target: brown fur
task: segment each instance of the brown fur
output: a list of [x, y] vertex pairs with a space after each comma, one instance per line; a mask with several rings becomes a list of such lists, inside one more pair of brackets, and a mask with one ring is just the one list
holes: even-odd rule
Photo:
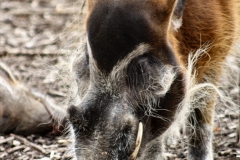
[[[133, 140], [136, 136], [137, 121], [141, 121], [144, 127], [143, 138], [139, 156], [140, 159], [159, 159], [164, 148], [160, 145], [163, 135], [177, 118], [179, 107], [186, 97], [188, 92], [186, 89], [188, 85], [187, 77], [190, 54], [198, 54], [197, 50], [208, 47], [207, 53], [198, 56], [192, 72], [195, 73], [196, 86], [200, 84], [207, 84], [215, 87], [203, 87], [201, 91], [197, 91], [193, 94], [199, 102], [195, 101], [191, 103], [190, 114], [187, 118], [194, 128], [189, 130], [189, 154], [188, 159], [208, 160], [213, 158], [212, 151], [212, 132], [213, 120], [217, 98], [217, 89], [220, 85], [220, 79], [222, 75], [222, 71], [226, 57], [232, 52], [232, 47], [240, 37], [239, 32], [240, 23], [239, 0], [202, 0], [150, 0], [142, 1], [130, 0], [126, 1], [116, 0], [89, 0], [89, 13], [86, 25], [88, 37], [88, 48], [86, 56], [82, 56], [75, 66], [79, 88], [80, 104], [69, 108], [69, 118], [75, 134], [75, 145], [77, 158], [89, 157], [95, 159], [126, 159], [134, 148]], [[123, 119], [125, 114], [132, 118], [127, 126], [119, 120], [112, 126], [112, 118]], [[174, 79], [167, 79], [171, 85], [166, 84], [162, 85], [159, 81], [163, 82], [169, 72]], [[113, 134], [124, 136], [122, 141], [115, 141]], [[118, 128], [125, 128], [134, 136], [130, 136], [123, 131], [118, 130]], [[107, 155], [99, 155], [100, 150], [106, 151]], [[145, 45], [144, 51], [135, 49]], [[182, 21], [182, 25], [179, 29], [176, 24]], [[147, 114], [153, 110], [156, 109], [154, 115]], [[167, 91], [162, 94], [158, 94], [162, 89]], [[89, 125], [82, 125], [82, 121], [86, 121]], [[90, 83], [79, 83], [84, 80]], [[109, 126], [100, 128], [94, 129], [100, 126]], [[115, 114], [117, 108], [119, 116]], [[99, 138], [94, 139], [96, 133]], [[108, 116], [114, 113], [114, 117]], [[90, 144], [88, 140], [93, 140]], [[83, 150], [87, 148], [87, 153]], [[153, 147], [159, 145], [159, 148]]]
[[[239, 15], [235, 12], [236, 8], [237, 1], [228, 1], [220, 0], [218, 1], [208, 0], [203, 3], [199, 1], [194, 1], [188, 0], [185, 7], [183, 18], [183, 24], [179, 31], [176, 35], [179, 42], [179, 50], [181, 54], [184, 64], [187, 64], [187, 60], [189, 52], [195, 51], [205, 45], [209, 45], [208, 55], [202, 56], [197, 62], [196, 67], [197, 73], [197, 82], [209, 82], [218, 85], [220, 74], [222, 71], [222, 64], [229, 53], [230, 48], [235, 42], [235, 37], [239, 31], [238, 28], [240, 24], [237, 24], [237, 20], [239, 19]], [[203, 111], [203, 115], [205, 115], [204, 121], [207, 123], [212, 124], [213, 113], [215, 102], [209, 102], [207, 109]]]

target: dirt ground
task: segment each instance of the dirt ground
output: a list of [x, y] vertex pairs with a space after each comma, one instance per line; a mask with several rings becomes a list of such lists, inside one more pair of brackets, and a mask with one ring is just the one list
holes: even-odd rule
[[[65, 63], [65, 54], [71, 53], [71, 49], [77, 49], [78, 43], [78, 39], [81, 34], [81, 27], [76, 27], [75, 23], [82, 27], [82, 18], [85, 14], [81, 14], [82, 8], [84, 1], [80, 0], [77, 2], [69, 0], [0, 0], [0, 60], [6, 63], [12, 70], [15, 76], [27, 86], [37, 90], [54, 99], [59, 106], [64, 106], [68, 104], [65, 100], [68, 92], [68, 84], [62, 81], [58, 77], [60, 73], [57, 69]], [[33, 135], [25, 137], [11, 134], [9, 135], [0, 135], [0, 159], [7, 160], [61, 160], [70, 159], [71, 155], [67, 154], [67, 145], [71, 141], [63, 136], [58, 137], [49, 135], [43, 136]], [[238, 121], [238, 112], [222, 106], [219, 106], [216, 118], [216, 123], [214, 129], [214, 157], [218, 160], [231, 160], [240, 159], [240, 149], [239, 144], [236, 144], [236, 132]], [[173, 155], [168, 159], [178, 160], [182, 160], [186, 159], [187, 151], [186, 142], [185, 138], [175, 146], [171, 145], [167, 147], [167, 151]]]

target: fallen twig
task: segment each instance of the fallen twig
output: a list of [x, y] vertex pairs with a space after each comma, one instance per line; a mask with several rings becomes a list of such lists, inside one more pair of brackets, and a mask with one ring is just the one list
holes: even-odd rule
[[22, 145], [21, 146], [17, 146], [13, 148], [8, 149], [7, 152], [10, 153], [20, 150], [24, 149], [26, 147]]
[[84, 0], [81, 5], [81, 14], [83, 14], [83, 10], [86, 4], [86, 0]]
[[5, 152], [4, 153], [0, 155], [0, 159], [1, 159], [9, 154]]
[[1, 54], [0, 55], [4, 56], [7, 55], [19, 55], [17, 56], [22, 55], [20, 56], [29, 55], [27, 56], [34, 55], [43, 55], [50, 56], [54, 55], [52, 56], [61, 55], [68, 55], [69, 53], [59, 50], [55, 51], [48, 50], [50, 51], [43, 50], [39, 51], [40, 50], [24, 50], [24, 51], [20, 49], [13, 48], [7, 47], [5, 47], [4, 52]]
[[44, 154], [47, 154], [47, 151], [45, 149], [40, 146], [33, 143], [29, 141], [23, 137], [17, 135], [11, 134], [10, 133], [11, 136], [20, 141], [26, 145], [35, 149], [39, 151]]
[[14, 137], [10, 137], [2, 140], [0, 140], [0, 144], [6, 143], [14, 140]]
[[79, 9], [77, 8], [65, 8], [60, 10], [58, 9], [52, 8], [54, 9], [48, 9], [44, 8], [38, 9], [34, 9], [28, 8], [30, 9], [25, 8], [24, 9], [20, 9], [14, 10], [9, 11], [8, 14], [13, 15], [27, 15], [40, 14], [38, 15], [45, 14], [53, 14], [58, 15], [71, 14], [75, 14], [79, 12]]

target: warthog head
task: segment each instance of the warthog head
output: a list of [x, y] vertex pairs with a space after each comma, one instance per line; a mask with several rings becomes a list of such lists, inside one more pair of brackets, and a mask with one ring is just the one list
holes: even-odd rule
[[162, 0], [136, 1], [101, 0], [97, 1], [89, 1], [89, 15], [87, 23], [87, 34], [88, 41], [86, 45], [86, 53], [81, 56], [75, 65], [79, 90], [79, 94], [81, 101], [79, 105], [69, 107], [68, 112], [72, 130], [75, 138], [75, 153], [77, 159], [92, 159], [96, 160], [103, 159], [119, 160], [141, 158], [147, 151], [147, 145], [166, 131], [173, 121], [178, 105], [181, 101], [184, 93], [184, 80], [182, 71], [180, 68], [180, 61], [177, 57], [177, 46], [173, 34], [175, 31], [172, 23], [177, 16], [173, 14], [176, 9], [177, 4], [176, 0]]

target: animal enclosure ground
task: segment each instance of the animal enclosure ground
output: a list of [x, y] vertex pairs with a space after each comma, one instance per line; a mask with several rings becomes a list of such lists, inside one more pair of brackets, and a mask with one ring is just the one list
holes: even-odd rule
[[[76, 15], [82, 18], [82, 15], [77, 13], [81, 12], [83, 0], [77, 2], [66, 0], [1, 0], [0, 5], [0, 60], [6, 63], [11, 69], [16, 77], [20, 80], [27, 86], [39, 91], [53, 98], [60, 106], [64, 106], [67, 92], [68, 84], [58, 79], [59, 73], [57, 69], [65, 63], [65, 54], [70, 52], [62, 49], [67, 48], [72, 49], [77, 48], [77, 39], [81, 32], [76, 29], [72, 23]], [[69, 140], [63, 137], [58, 137], [49, 135], [43, 136], [33, 135], [24, 137], [12, 135], [0, 135], [0, 159], [7, 160], [25, 160], [38, 159], [45, 160], [52, 159], [57, 160], [70, 158], [66, 153]], [[238, 113], [230, 109], [223, 106], [218, 106], [218, 110], [216, 118], [216, 124], [214, 128], [214, 157], [218, 160], [231, 160], [240, 159], [240, 149], [239, 145], [235, 143], [237, 134], [236, 132], [238, 121]], [[166, 149], [171, 155], [169, 159], [176, 160], [182, 160], [186, 159], [187, 152], [186, 141], [186, 137], [180, 142], [175, 146], [170, 144]], [[79, 21], [79, 26], [82, 26], [82, 21]], [[235, 92], [230, 90], [229, 92]], [[72, 29], [67, 29], [72, 27]]]

